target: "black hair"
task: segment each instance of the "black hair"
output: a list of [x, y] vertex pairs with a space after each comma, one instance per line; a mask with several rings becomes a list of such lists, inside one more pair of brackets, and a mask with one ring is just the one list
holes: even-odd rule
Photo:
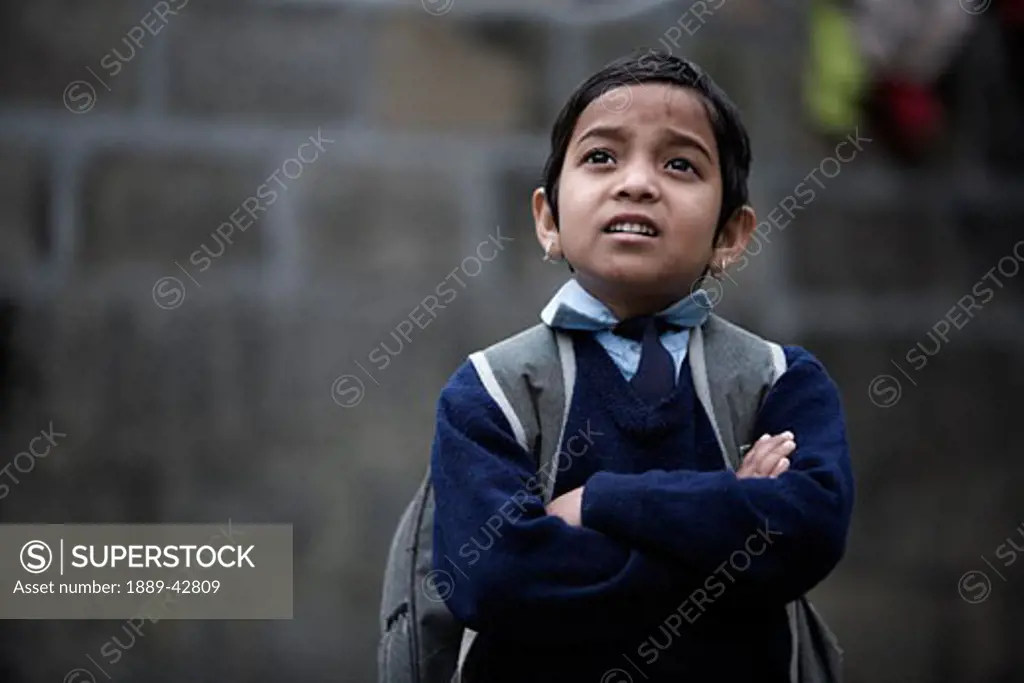
[[696, 63], [654, 49], [641, 56], [627, 56], [611, 62], [581, 84], [571, 96], [557, 117], [551, 133], [551, 151], [545, 164], [543, 181], [546, 197], [557, 228], [558, 221], [558, 183], [571, 137], [579, 117], [590, 103], [612, 89], [632, 84], [665, 83], [694, 90], [703, 97], [718, 148], [723, 188], [722, 204], [714, 237], [716, 242], [723, 227], [737, 209], [748, 203], [748, 179], [751, 157], [749, 137], [738, 110], [722, 89]]

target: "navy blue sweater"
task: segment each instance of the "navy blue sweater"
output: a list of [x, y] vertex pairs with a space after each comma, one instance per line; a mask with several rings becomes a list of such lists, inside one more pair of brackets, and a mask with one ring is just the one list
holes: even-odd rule
[[833, 569], [844, 553], [853, 500], [853, 483], [840, 396], [822, 365], [802, 347], [784, 347], [789, 368], [770, 392], [757, 419], [755, 434], [793, 431], [797, 443], [789, 471], [775, 479], [738, 479], [725, 465], [710, 424], [693, 390], [688, 361], [683, 364], [677, 389], [658, 406], [644, 404], [590, 333], [573, 333], [579, 371], [561, 454], [555, 496], [585, 484], [580, 529], [547, 514], [538, 495], [535, 458], [518, 445], [508, 422], [467, 361], [456, 371], [440, 395], [431, 464], [436, 499], [434, 567], [452, 581], [444, 600], [456, 617], [479, 633], [466, 674], [470, 682], [536, 681], [600, 683], [604, 681], [788, 681], [790, 641], [784, 605], [813, 588]]

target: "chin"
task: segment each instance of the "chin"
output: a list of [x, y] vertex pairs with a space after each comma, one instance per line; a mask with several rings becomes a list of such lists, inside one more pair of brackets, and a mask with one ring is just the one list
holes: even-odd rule
[[611, 289], [617, 292], [631, 294], [641, 297], [664, 297], [676, 300], [691, 294], [695, 287], [695, 282], [680, 275], [693, 269], [680, 268], [677, 264], [655, 263], [650, 257], [643, 258], [615, 258], [590, 267], [576, 268], [586, 280], [605, 290]]
[[599, 282], [604, 288], [613, 288], [618, 291], [633, 293], [644, 296], [661, 293], [673, 289], [668, 278], [649, 267], [625, 267], [619, 266], [598, 269], [590, 272], [589, 279]]

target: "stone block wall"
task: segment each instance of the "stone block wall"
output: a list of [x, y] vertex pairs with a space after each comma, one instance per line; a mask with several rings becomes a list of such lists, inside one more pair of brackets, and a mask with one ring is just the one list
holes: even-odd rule
[[[629, 49], [657, 47], [691, 8], [678, 2], [612, 23], [570, 24], [550, 20], [547, 13], [579, 11], [583, 3], [279, 1], [168, 2], [38, 0], [0, 7], [0, 455], [12, 456], [49, 423], [68, 437], [0, 500], [2, 522], [287, 521], [295, 527], [295, 620], [288, 622], [160, 622], [105, 672], [112, 680], [373, 681], [381, 569], [392, 529], [426, 465], [437, 392], [467, 353], [530, 324], [567, 272], [540, 261], [529, 213], [529, 193], [540, 177], [550, 123], [573, 86], [601, 63]], [[848, 649], [848, 681], [1019, 681], [1022, 567], [1009, 567], [983, 604], [966, 603], [956, 585], [1020, 525], [1021, 353], [1020, 280], [1013, 278], [918, 371], [904, 357], [1019, 239], [1019, 212], [997, 219], [965, 210], [953, 171], [898, 172], [879, 149], [867, 145], [784, 230], [773, 232], [749, 267], [722, 285], [722, 310], [765, 335], [809, 347], [826, 363], [845, 396], [859, 485], [857, 515], [847, 560], [815, 594]], [[679, 48], [707, 66], [744, 109], [755, 145], [754, 199], [764, 217], [833, 152], [807, 132], [798, 104], [802, 38], [799, 14], [756, 0], [730, 0]], [[89, 668], [120, 623], [6, 622], [0, 679], [55, 682], [75, 667]], [[445, 284], [456, 294], [403, 338], [415, 309]], [[491, 262], [473, 262], [479, 243], [503, 245]], [[895, 405], [888, 385], [870, 385], [881, 374], [901, 382]], [[357, 400], [338, 389], [345, 375], [363, 389]]]

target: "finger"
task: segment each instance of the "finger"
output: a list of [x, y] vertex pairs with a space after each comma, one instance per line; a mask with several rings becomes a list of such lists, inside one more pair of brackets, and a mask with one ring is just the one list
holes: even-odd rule
[[765, 433], [755, 441], [743, 456], [737, 474], [743, 476], [748, 476], [756, 472], [756, 465], [771, 446], [771, 442], [775, 437], [769, 434]]
[[759, 459], [768, 443], [774, 437], [766, 433], [757, 439], [743, 456], [741, 466], [749, 467]]
[[792, 432], [787, 431], [776, 435], [766, 434], [762, 435], [752, 446], [748, 452], [747, 457], [757, 460], [778, 445], [788, 439], [794, 439]]
[[768, 435], [764, 435], [755, 443], [747, 457], [750, 459], [751, 465], [758, 469], [759, 471], [763, 471], [759, 464], [766, 459], [769, 454], [788, 440], [792, 440], [794, 436], [791, 432], [787, 431], [775, 436]]
[[742, 457], [741, 461], [735, 471], [736, 471], [737, 476], [743, 477], [753, 473], [753, 464], [754, 460], [752, 456], [752, 452], [748, 450], [747, 454]]
[[757, 476], [755, 471], [749, 466], [745, 465], [737, 469], [735, 473], [737, 477], [741, 479], [745, 478], [749, 478]]
[[756, 471], [763, 476], [770, 476], [771, 474], [781, 461], [788, 458], [796, 449], [796, 443], [792, 440], [788, 440], [781, 443], [767, 454], [755, 464]]
[[785, 440], [764, 453], [756, 460], [752, 464], [755, 472], [762, 476], [769, 476], [780, 460], [789, 456], [796, 448], [795, 441], [791, 440]]
[[789, 469], [791, 460], [787, 457], [781, 459], [772, 471], [769, 477], [772, 478], [776, 478]]

